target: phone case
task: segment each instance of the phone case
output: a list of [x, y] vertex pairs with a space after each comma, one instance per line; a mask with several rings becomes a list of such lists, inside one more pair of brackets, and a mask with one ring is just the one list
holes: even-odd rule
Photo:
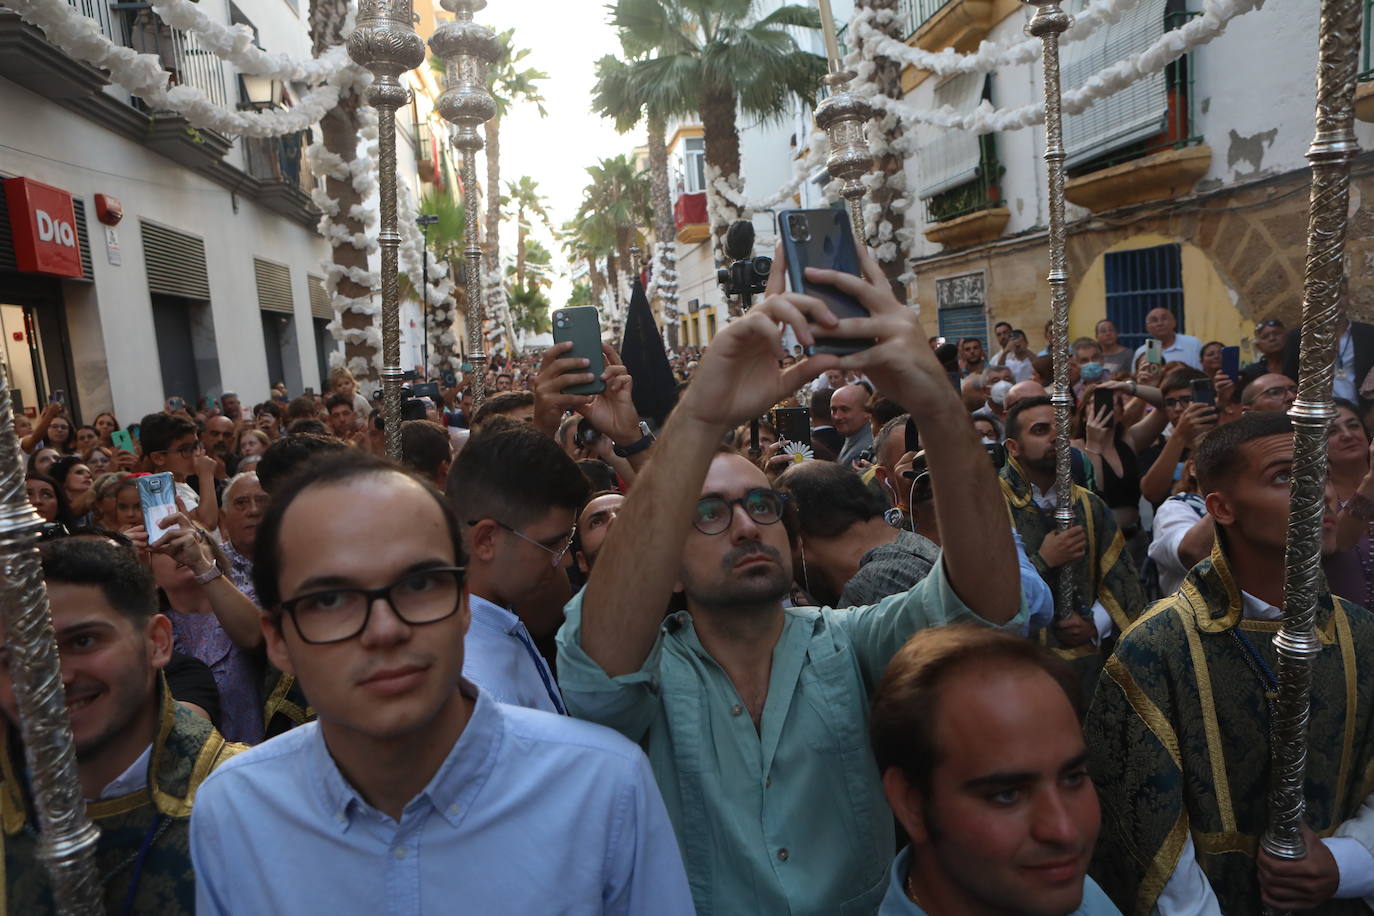
[[1159, 341], [1152, 338], [1146, 341], [1146, 353], [1147, 361], [1153, 363], [1162, 365], [1164, 361], [1162, 350]]
[[776, 408], [774, 412], [774, 424], [779, 437], [795, 443], [810, 446], [811, 442], [811, 436], [809, 412], [806, 408]]
[[111, 435], [113, 444], [118, 448], [131, 452], [135, 452], [132, 436], [127, 430], [114, 430]]
[[155, 544], [171, 530], [159, 528], [158, 522], [177, 512], [174, 476], [168, 471], [136, 478], [142, 511], [149, 545]]
[[[805, 279], [805, 268], [810, 267], [829, 269], [862, 277], [857, 248], [847, 212], [841, 209], [783, 210], [778, 215], [779, 232], [783, 247], [789, 283], [793, 291], [806, 293], [823, 300], [838, 318], [868, 317], [869, 313], [855, 298], [839, 291], [831, 286], [813, 283]], [[814, 351], [826, 353], [850, 353], [865, 349], [875, 342], [870, 339], [818, 338]]]
[[591, 364], [585, 369], [575, 371], [579, 374], [589, 372], [596, 376], [592, 382], [563, 388], [565, 393], [583, 395], [599, 394], [605, 390], [605, 383], [600, 377], [605, 370], [600, 327], [597, 309], [592, 306], [577, 306], [559, 309], [553, 312], [553, 337], [555, 344], [570, 340], [574, 344], [572, 350], [562, 355], [562, 358], [585, 358]]
[[1240, 346], [1229, 346], [1222, 349], [1222, 370], [1233, 383], [1238, 383], [1240, 375]]

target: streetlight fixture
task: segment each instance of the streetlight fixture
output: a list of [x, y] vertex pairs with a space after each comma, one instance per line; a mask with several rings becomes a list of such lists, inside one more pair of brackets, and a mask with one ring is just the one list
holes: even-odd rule
[[427, 268], [428, 257], [427, 236], [428, 228], [437, 223], [439, 219], [437, 215], [427, 214], [418, 214], [416, 222], [422, 233], [423, 242], [422, 247], [422, 271], [420, 295], [422, 310], [422, 368], [424, 376], [424, 380], [428, 381], [428, 290], [429, 286]]
[[239, 75], [242, 91], [242, 96], [245, 100], [243, 107], [251, 108], [257, 110], [269, 109], [278, 105], [282, 97], [282, 81], [268, 77], [243, 74]]

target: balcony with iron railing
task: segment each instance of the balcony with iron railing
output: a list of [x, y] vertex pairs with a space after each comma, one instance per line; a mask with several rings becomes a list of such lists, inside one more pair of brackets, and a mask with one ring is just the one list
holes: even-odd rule
[[[950, 48], [963, 52], [973, 51], [987, 36], [998, 20], [999, 14], [997, 0], [898, 0], [897, 9], [899, 32], [908, 45], [928, 51], [935, 52]], [[903, 72], [901, 85], [904, 92], [909, 92], [930, 74], [908, 66]]]
[[926, 199], [926, 221], [931, 224], [924, 232], [926, 238], [947, 248], [958, 248], [999, 237], [1010, 219], [1010, 211], [1005, 207], [1002, 197], [1001, 179], [1005, 171], [996, 154], [996, 134], [988, 133], [979, 138], [979, 163], [976, 176], [969, 181]]
[[[1066, 191], [1067, 200], [1096, 212], [1186, 194], [1206, 172], [1211, 163], [1211, 151], [1198, 131], [1193, 112], [1195, 61], [1190, 51], [1166, 66], [1165, 75], [1167, 109], [1160, 132], [1070, 168]], [[1180, 27], [1200, 13], [1186, 11], [1166, 13], [1164, 27], [1166, 32]]]

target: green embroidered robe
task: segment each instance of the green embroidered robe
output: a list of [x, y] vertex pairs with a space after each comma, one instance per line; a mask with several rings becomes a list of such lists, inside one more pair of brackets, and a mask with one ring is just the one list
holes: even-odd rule
[[[1148, 914], [1174, 870], [1187, 836], [1191, 834], [1198, 860], [1226, 916], [1261, 913], [1255, 854], [1266, 823], [1270, 755], [1266, 687], [1233, 631], [1243, 634], [1274, 673], [1278, 661], [1272, 641], [1280, 622], [1242, 619], [1242, 598], [1219, 543], [1211, 557], [1192, 568], [1178, 594], [1154, 604], [1120, 640], [1107, 662], [1085, 725], [1092, 774], [1102, 804], [1102, 828], [1091, 873], [1125, 914]], [[1314, 663], [1306, 790], [1308, 824], [1325, 837], [1357, 812], [1374, 783], [1374, 614], [1323, 591], [1315, 620], [1322, 648]], [[1368, 913], [1360, 900], [1330, 901], [1315, 911], [1325, 914]]]
[[[1124, 540], [1113, 513], [1103, 500], [1076, 483], [1073, 487], [1073, 503], [1076, 520], [1086, 531], [1086, 552], [1080, 560], [1072, 564], [1079, 612], [1087, 616], [1094, 602], [1101, 602], [1120, 633], [1124, 631], [1145, 607], [1145, 596], [1134, 564], [1124, 547]], [[1000, 474], [1000, 482], [1010, 510], [1013, 523], [1022, 540], [1026, 553], [1056, 596], [1060, 570], [1048, 567], [1038, 554], [1044, 538], [1056, 528], [1053, 510], [1042, 510], [1034, 503], [1032, 488], [1017, 460], [1009, 457]], [[1102, 665], [1103, 655], [1100, 648], [1090, 643], [1076, 647], [1066, 647], [1058, 641], [1051, 626], [1040, 632], [1040, 640], [1072, 664], [1082, 680], [1085, 701], [1091, 697]]]
[[[153, 835], [133, 900], [132, 912], [149, 916], [192, 916], [195, 911], [195, 884], [189, 848], [189, 823], [195, 791], [214, 768], [247, 746], [227, 742], [208, 721], [173, 702], [163, 685], [159, 730], [149, 763], [148, 787], [124, 796], [87, 803], [87, 811], [100, 830], [95, 867], [103, 883], [105, 912], [122, 914], [135, 870], [135, 860], [152, 827]], [[36, 822], [25, 791], [23, 751], [16, 730], [6, 729], [0, 739], [0, 841], [3, 845], [4, 882], [0, 886], [0, 912], [33, 916], [55, 912], [48, 875], [36, 856]], [[167, 826], [158, 833], [153, 820], [163, 817]]]

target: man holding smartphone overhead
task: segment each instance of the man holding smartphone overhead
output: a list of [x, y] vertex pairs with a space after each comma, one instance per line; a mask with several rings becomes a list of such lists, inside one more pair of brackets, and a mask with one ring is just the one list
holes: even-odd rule
[[[570, 713], [616, 728], [646, 749], [681, 844], [697, 909], [704, 913], [873, 913], [882, 897], [895, 834], [865, 730], [870, 691], [893, 654], [916, 630], [958, 621], [1017, 626], [1024, 617], [1011, 532], [990, 463], [915, 314], [897, 301], [876, 262], [862, 254], [864, 276], [810, 269], [805, 278], [853, 298], [870, 316], [839, 320], [817, 296], [783, 292], [783, 258], [776, 258], [765, 300], [716, 335], [603, 545], [585, 591], [571, 602], [559, 638], [559, 681]], [[783, 608], [793, 574], [783, 517], [787, 502], [755, 465], [718, 445], [728, 429], [763, 412], [814, 375], [831, 368], [862, 371], [929, 430], [925, 446], [945, 538], [942, 560], [917, 586], [869, 608]], [[821, 338], [874, 341], [869, 348], [844, 355], [825, 352], [783, 369], [780, 325], [790, 326], [805, 347]], [[663, 617], [675, 583], [685, 594], [687, 610]]]

